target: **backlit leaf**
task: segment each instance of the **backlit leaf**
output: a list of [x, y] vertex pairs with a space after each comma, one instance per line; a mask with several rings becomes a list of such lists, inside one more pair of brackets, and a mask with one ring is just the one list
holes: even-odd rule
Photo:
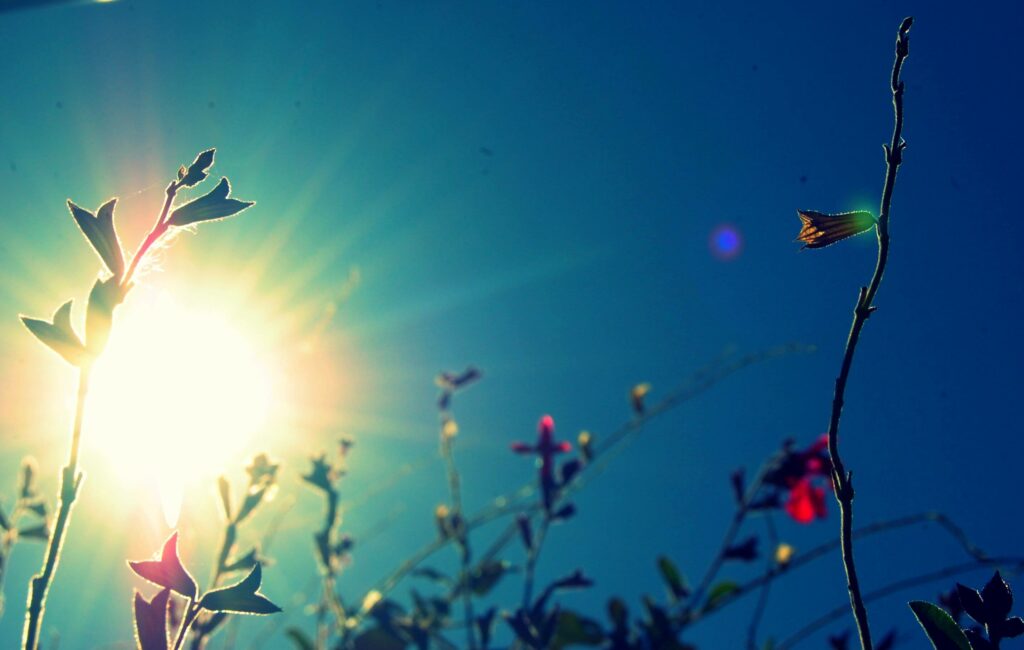
[[98, 356], [105, 348], [111, 332], [114, 309], [124, 300], [124, 292], [116, 277], [111, 277], [106, 280], [97, 279], [89, 295], [86, 319], [86, 350], [94, 357]]
[[187, 598], [195, 598], [197, 591], [196, 582], [182, 564], [178, 555], [178, 535], [175, 531], [165, 543], [159, 560], [151, 560], [128, 563], [131, 569], [139, 576], [159, 586], [168, 588]]
[[229, 217], [252, 206], [256, 202], [242, 201], [228, 197], [230, 190], [230, 185], [226, 177], [222, 177], [218, 185], [210, 192], [183, 205], [174, 210], [168, 220], [168, 225], [181, 227], [197, 223]]
[[71, 201], [67, 202], [69, 209], [80, 230], [96, 251], [103, 262], [115, 277], [119, 278], [123, 275], [125, 268], [123, 252], [113, 224], [114, 208], [118, 199], [114, 198], [109, 200], [100, 207], [96, 214], [82, 208]]
[[739, 584], [729, 581], [724, 581], [711, 588], [707, 597], [707, 608], [713, 608], [722, 602], [722, 600], [730, 595], [739, 589]]
[[207, 171], [212, 165], [214, 161], [215, 149], [211, 148], [198, 154], [187, 170], [183, 167], [179, 170], [179, 181], [182, 186], [187, 187], [191, 187], [201, 182], [206, 179], [208, 175]]
[[286, 632], [286, 636], [294, 643], [296, 650], [315, 650], [315, 646], [313, 641], [306, 633], [299, 629], [294, 627], [289, 627]]
[[88, 357], [84, 345], [72, 327], [70, 320], [72, 301], [68, 300], [54, 313], [52, 322], [21, 316], [22, 322], [38, 339], [73, 365], [80, 366], [84, 364]]
[[909, 606], [923, 629], [936, 650], [972, 650], [971, 645], [964, 633], [957, 625], [950, 615], [940, 608], [930, 603], [922, 601], [911, 601]]
[[134, 599], [134, 615], [137, 639], [140, 650], [167, 650], [168, 646], [167, 631], [167, 615], [170, 590], [165, 588], [147, 602], [140, 593], [135, 592]]
[[666, 556], [660, 556], [657, 562], [659, 572], [668, 589], [673, 600], [677, 601], [689, 595], [690, 591], [685, 579], [679, 571], [675, 564]]
[[256, 564], [248, 576], [235, 585], [207, 592], [199, 602], [200, 607], [211, 611], [261, 615], [276, 613], [282, 611], [279, 607], [261, 594], [257, 593], [262, 581], [262, 570], [260, 564]]

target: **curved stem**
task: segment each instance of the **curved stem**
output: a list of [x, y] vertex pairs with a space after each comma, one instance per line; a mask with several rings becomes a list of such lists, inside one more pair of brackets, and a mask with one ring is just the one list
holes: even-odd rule
[[854, 319], [849, 333], [841, 366], [836, 382], [828, 434], [828, 447], [833, 469], [833, 481], [840, 512], [842, 553], [851, 606], [857, 627], [862, 650], [872, 650], [871, 633], [854, 560], [853, 537], [853, 507], [854, 491], [852, 483], [852, 473], [846, 469], [839, 451], [838, 434], [846, 387], [854, 356], [861, 332], [868, 318], [875, 310], [873, 302], [881, 282], [887, 262], [889, 247], [889, 234], [888, 229], [890, 206], [897, 172], [905, 145], [901, 135], [903, 124], [903, 82], [899, 79], [902, 65], [909, 52], [908, 33], [913, 19], [907, 18], [902, 23], [897, 35], [895, 60], [891, 81], [895, 120], [891, 143], [885, 146], [887, 168], [877, 225], [878, 253], [875, 270], [868, 286], [860, 289], [854, 312]]
[[89, 387], [90, 367], [85, 365], [79, 369], [79, 379], [76, 405], [68, 463], [63, 469], [59, 494], [59, 506], [54, 528], [49, 540], [42, 570], [30, 582], [25, 624], [23, 632], [22, 650], [37, 650], [39, 641], [39, 632], [45, 611], [45, 605], [49, 587], [58, 564], [72, 508], [78, 494], [82, 479], [82, 474], [78, 472], [78, 460], [84, 410]]

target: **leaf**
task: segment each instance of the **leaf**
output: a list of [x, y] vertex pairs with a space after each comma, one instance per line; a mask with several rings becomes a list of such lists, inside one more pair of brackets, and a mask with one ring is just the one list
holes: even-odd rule
[[691, 593], [685, 579], [679, 571], [675, 564], [666, 556], [660, 556], [657, 561], [658, 570], [662, 578], [669, 590], [671, 597], [675, 601], [685, 598]]
[[1002, 637], [1011, 638], [1015, 638], [1023, 634], [1024, 634], [1024, 619], [1016, 616], [1003, 621], [998, 626], [998, 632]]
[[352, 643], [353, 650], [403, 650], [407, 647], [407, 643], [382, 627], [378, 626], [369, 629], [355, 637]]
[[167, 631], [167, 613], [170, 590], [166, 588], [155, 595], [148, 603], [137, 590], [134, 595], [134, 615], [137, 639], [140, 650], [167, 650], [168, 646]]
[[208, 175], [207, 171], [212, 165], [214, 161], [215, 149], [211, 148], [198, 154], [193, 162], [186, 171], [184, 167], [179, 169], [179, 183], [185, 187], [192, 187], [206, 179]]
[[88, 302], [86, 320], [86, 350], [94, 358], [101, 354], [106, 345], [109, 338], [112, 326], [114, 309], [123, 301], [125, 293], [123, 288], [119, 285], [117, 277], [111, 277], [106, 280], [97, 279], [90, 293]]
[[710, 589], [707, 598], [707, 608], [713, 608], [719, 604], [726, 597], [739, 590], [739, 584], [729, 581], [725, 581], [719, 583]]
[[221, 505], [221, 509], [224, 520], [229, 522], [232, 521], [232, 512], [231, 505], [230, 484], [225, 476], [220, 476], [218, 479], [218, 489]]
[[443, 584], [449, 584], [452, 582], [451, 578], [438, 570], [431, 567], [424, 567], [412, 571], [410, 575], [417, 577], [421, 577], [429, 580]]
[[181, 562], [178, 555], [178, 535], [176, 531], [165, 543], [159, 560], [140, 561], [128, 563], [131, 569], [139, 576], [159, 586], [168, 588], [189, 599], [194, 599], [197, 592], [196, 582]]
[[957, 582], [956, 587], [956, 593], [963, 611], [980, 624], [984, 625], [986, 622], [986, 610], [981, 597], [978, 591]]
[[50, 536], [50, 530], [48, 525], [44, 523], [39, 525], [20, 530], [18, 532], [18, 537], [21, 539], [27, 539], [41, 541], [48, 541]]
[[256, 507], [260, 505], [267, 491], [268, 486], [264, 485], [258, 487], [250, 488], [247, 492], [234, 521], [236, 524], [240, 523], [255, 511]]
[[594, 646], [601, 645], [605, 639], [605, 634], [600, 624], [593, 620], [582, 616], [572, 611], [559, 611], [556, 628], [550, 647], [554, 650], [558, 650], [571, 646]]
[[113, 198], [102, 205], [95, 214], [78, 206], [68, 199], [67, 205], [74, 219], [83, 234], [93, 247], [105, 265], [116, 278], [120, 279], [125, 270], [124, 255], [113, 224], [114, 208], [118, 199]]
[[73, 365], [80, 366], [84, 364], [88, 357], [86, 353], [84, 344], [75, 332], [70, 321], [71, 310], [73, 301], [69, 300], [56, 310], [52, 318], [52, 322], [21, 316], [21, 320], [28, 329], [43, 343]]
[[982, 589], [980, 593], [988, 618], [987, 622], [993, 624], [999, 623], [1006, 619], [1012, 608], [1013, 599], [1010, 587], [1002, 578], [997, 570], [991, 579]]
[[256, 565], [261, 563], [257, 548], [252, 548], [248, 553], [229, 562], [225, 563], [222, 569], [223, 572], [231, 572], [245, 570], [250, 570]]
[[972, 650], [971, 645], [964, 633], [944, 610], [930, 603], [922, 601], [913, 601], [908, 604], [923, 629], [936, 650]]
[[279, 607], [262, 595], [257, 593], [262, 581], [262, 570], [260, 564], [256, 564], [248, 576], [238, 583], [229, 587], [213, 590], [206, 593], [199, 602], [199, 606], [210, 611], [260, 615], [276, 613], [282, 611]]
[[299, 629], [294, 627], [291, 627], [286, 630], [286, 635], [294, 644], [297, 650], [315, 650], [315, 646], [313, 641], [306, 633]]
[[182, 227], [201, 222], [229, 217], [252, 206], [256, 202], [242, 201], [231, 198], [227, 198], [230, 191], [230, 185], [226, 177], [222, 177], [218, 185], [206, 195], [195, 199], [175, 209], [166, 223], [172, 226]]
[[473, 594], [477, 596], [484, 596], [492, 590], [510, 569], [511, 565], [506, 561], [496, 561], [492, 560], [477, 568], [472, 574], [469, 581], [469, 587]]
[[803, 248], [822, 248], [867, 231], [876, 226], [876, 219], [870, 212], [862, 211], [856, 211], [837, 214], [829, 214], [808, 210], [798, 210], [798, 216], [803, 224], [796, 241], [805, 243]]

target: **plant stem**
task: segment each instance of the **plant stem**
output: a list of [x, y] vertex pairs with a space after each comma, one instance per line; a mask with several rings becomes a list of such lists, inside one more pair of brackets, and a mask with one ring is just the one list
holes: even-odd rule
[[178, 190], [182, 186], [176, 181], [172, 181], [165, 190], [166, 196], [164, 204], [155, 224], [135, 253], [120, 283], [123, 288], [128, 287], [139, 264], [149, 250], [167, 231], [169, 227], [167, 221], [169, 211]]
[[867, 613], [862, 596], [854, 559], [853, 542], [853, 513], [852, 504], [854, 497], [851, 472], [847, 470], [839, 453], [838, 434], [846, 387], [854, 356], [861, 332], [868, 318], [875, 310], [873, 302], [881, 282], [887, 262], [889, 247], [889, 234], [888, 229], [890, 206], [897, 172], [905, 145], [901, 135], [903, 124], [903, 97], [904, 85], [900, 78], [900, 71], [909, 51], [908, 33], [913, 19], [907, 18], [902, 22], [897, 35], [895, 61], [892, 72], [891, 83], [895, 120], [891, 143], [884, 146], [887, 168], [877, 226], [878, 253], [876, 265], [869, 285], [860, 289], [842, 362], [836, 381], [828, 434], [828, 447], [833, 469], [833, 481], [840, 512], [842, 553], [851, 606], [857, 627], [862, 650], [873, 649]]
[[42, 569], [30, 582], [25, 624], [23, 632], [22, 650], [37, 650], [39, 641], [39, 632], [44, 614], [48, 590], [58, 563], [72, 507], [77, 497], [83, 476], [78, 470], [79, 451], [85, 404], [89, 386], [90, 368], [87, 364], [79, 369], [79, 380], [76, 405], [68, 463], [63, 469], [59, 494], [59, 505], [54, 529], [50, 537]]
[[474, 623], [475, 617], [472, 601], [472, 590], [470, 585], [472, 556], [469, 545], [468, 528], [464, 519], [461, 492], [461, 479], [454, 459], [452, 437], [441, 430], [441, 454], [445, 462], [453, 514], [457, 516], [461, 522], [460, 529], [455, 533], [459, 538], [456, 545], [460, 556], [460, 571], [459, 582], [462, 586], [464, 613], [467, 623], [466, 629], [468, 646], [469, 650], [476, 650], [477, 646]]
[[185, 614], [174, 643], [172, 650], [179, 650], [187, 635], [187, 632], [198, 615], [200, 610], [199, 606], [191, 599], [189, 599]]
[[535, 580], [535, 569], [549, 528], [551, 523], [551, 514], [546, 511], [543, 515], [538, 532], [527, 555], [527, 560], [524, 572], [524, 585], [522, 601], [522, 606], [524, 613], [529, 613], [531, 609], [532, 594]]

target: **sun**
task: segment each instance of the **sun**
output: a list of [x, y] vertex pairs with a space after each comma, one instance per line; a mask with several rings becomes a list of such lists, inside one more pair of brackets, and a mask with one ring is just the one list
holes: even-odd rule
[[251, 451], [253, 440], [263, 429], [274, 406], [275, 389], [268, 361], [260, 356], [235, 324], [214, 313], [191, 311], [176, 303], [168, 293], [155, 291], [132, 296], [133, 300], [122, 309], [108, 348], [93, 371], [90, 400], [85, 422], [87, 445], [100, 454], [118, 477], [128, 483], [158, 486], [168, 526], [176, 522], [185, 486], [216, 475]]

